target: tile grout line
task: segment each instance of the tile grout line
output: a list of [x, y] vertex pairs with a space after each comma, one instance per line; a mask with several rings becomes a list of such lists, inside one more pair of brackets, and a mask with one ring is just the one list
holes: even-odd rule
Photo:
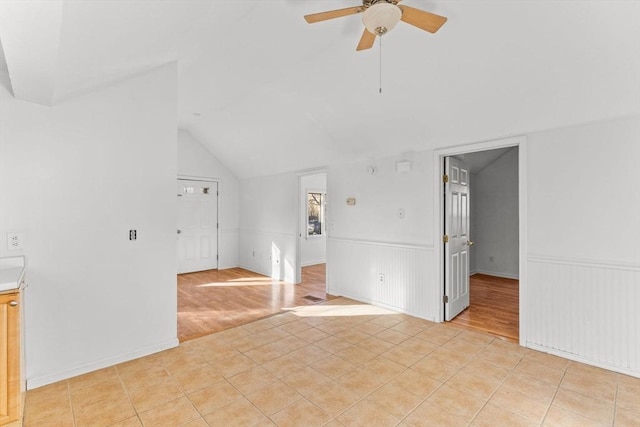
[[620, 375], [616, 375], [616, 387], [614, 396], [613, 407], [613, 415], [611, 423], [611, 427], [616, 425], [616, 418], [618, 409], [618, 405], [617, 403], [619, 390], [620, 382]]
[[544, 426], [546, 422], [546, 419], [553, 404], [563, 381], [567, 371], [568, 365], [563, 369], [563, 374], [561, 378], [556, 387], [556, 389], [548, 405], [544, 415], [540, 424], [542, 426]]
[[77, 427], [77, 421], [76, 412], [71, 395], [71, 389], [70, 384], [68, 380], [65, 380], [68, 398], [69, 400], [70, 408], [72, 413], [73, 423], [74, 427]]
[[[471, 420], [469, 424], [473, 423], [480, 413], [487, 405], [498, 390], [505, 382], [507, 377], [519, 364], [523, 360], [527, 353], [524, 353], [520, 358], [517, 364], [512, 367], [507, 374], [501, 380], [499, 384], [491, 394], [482, 406], [477, 412]], [[521, 418], [527, 419], [527, 418], [508, 410], [506, 411]], [[495, 338], [487, 344], [483, 349], [484, 351], [487, 347], [498, 338]], [[507, 409], [501, 408], [505, 410]], [[492, 362], [487, 362], [490, 363]]]

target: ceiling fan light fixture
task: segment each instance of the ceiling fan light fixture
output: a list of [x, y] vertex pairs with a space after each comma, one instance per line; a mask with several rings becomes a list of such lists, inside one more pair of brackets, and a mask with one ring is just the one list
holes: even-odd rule
[[376, 3], [366, 9], [363, 14], [363, 23], [369, 32], [376, 35], [381, 36], [392, 30], [401, 19], [402, 13], [401, 9], [397, 5], [384, 1]]

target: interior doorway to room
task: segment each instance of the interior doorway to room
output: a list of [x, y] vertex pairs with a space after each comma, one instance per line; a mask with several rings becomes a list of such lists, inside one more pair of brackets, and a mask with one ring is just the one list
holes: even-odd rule
[[518, 146], [502, 148], [443, 156], [443, 225], [443, 243], [444, 319], [462, 327], [490, 333], [517, 342], [519, 335], [519, 194]]
[[218, 183], [213, 181], [186, 179], [179, 178], [177, 182], [178, 211], [177, 220], [177, 274], [208, 270], [218, 269]]
[[298, 198], [299, 202], [298, 229], [298, 276], [296, 282], [303, 280], [302, 273], [303, 268], [314, 266], [313, 271], [324, 270], [326, 263], [328, 219], [327, 210], [327, 172], [316, 172], [299, 176], [299, 191]]

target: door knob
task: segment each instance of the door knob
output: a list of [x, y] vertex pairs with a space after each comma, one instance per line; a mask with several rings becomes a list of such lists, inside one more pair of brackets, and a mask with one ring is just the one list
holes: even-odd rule
[[13, 307], [17, 306], [18, 304], [18, 302], [14, 300], [13, 300], [9, 302], [9, 305]]
[[177, 234], [181, 234], [182, 232], [182, 230], [178, 229], [177, 232]]
[[473, 241], [469, 241], [469, 239], [466, 243], [466, 245], [470, 246], [474, 245], [474, 242]]

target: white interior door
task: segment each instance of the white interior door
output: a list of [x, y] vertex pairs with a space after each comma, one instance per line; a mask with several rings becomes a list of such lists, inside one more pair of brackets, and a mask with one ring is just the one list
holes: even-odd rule
[[177, 184], [178, 208], [177, 241], [177, 274], [218, 268], [218, 187], [216, 182], [188, 180], [178, 179]]
[[445, 320], [449, 321], [469, 306], [469, 248], [471, 243], [469, 239], [469, 173], [463, 162], [453, 157], [445, 157], [445, 169], [447, 177], [445, 181], [445, 273]]

